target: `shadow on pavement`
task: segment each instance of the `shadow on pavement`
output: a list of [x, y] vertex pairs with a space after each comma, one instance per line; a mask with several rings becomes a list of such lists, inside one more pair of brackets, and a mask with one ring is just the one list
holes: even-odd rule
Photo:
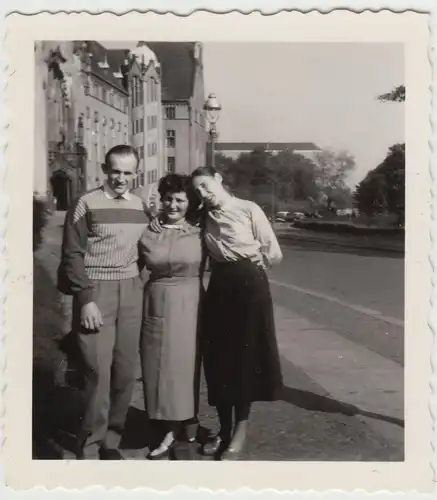
[[311, 411], [318, 411], [326, 413], [337, 413], [349, 416], [362, 416], [390, 423], [398, 426], [404, 428], [404, 420], [363, 410], [353, 405], [341, 402], [326, 396], [319, 395], [315, 393], [288, 387], [284, 387], [281, 396], [282, 400], [298, 407]]

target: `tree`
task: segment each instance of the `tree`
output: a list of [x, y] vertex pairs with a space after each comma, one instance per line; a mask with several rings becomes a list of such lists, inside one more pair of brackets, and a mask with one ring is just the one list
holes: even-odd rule
[[396, 144], [390, 147], [386, 157], [380, 165], [368, 173], [364, 180], [357, 186], [354, 197], [359, 210], [365, 214], [371, 216], [381, 213], [389, 213], [397, 215], [397, 223], [403, 226], [405, 218], [405, 144]]
[[319, 190], [319, 196], [326, 201], [327, 208], [334, 208], [341, 205], [346, 207], [352, 200], [352, 194], [350, 188], [346, 185], [346, 180], [349, 174], [354, 170], [356, 166], [354, 157], [349, 153], [345, 151], [341, 151], [337, 152], [332, 150], [326, 149], [317, 154], [315, 158], [317, 183]]
[[395, 87], [391, 92], [384, 94], [378, 96], [378, 100], [382, 102], [404, 102], [405, 100], [406, 94], [406, 90], [404, 85], [400, 85], [400, 86]]
[[249, 153], [244, 153], [234, 160], [221, 154], [215, 157], [217, 167], [223, 176], [225, 185], [238, 196], [253, 200], [266, 209], [268, 213], [276, 211], [278, 206], [290, 206], [296, 200], [306, 201], [312, 197], [318, 198], [318, 187], [316, 183], [315, 164], [305, 157], [290, 151], [283, 151], [274, 155], [262, 149], [257, 149]]

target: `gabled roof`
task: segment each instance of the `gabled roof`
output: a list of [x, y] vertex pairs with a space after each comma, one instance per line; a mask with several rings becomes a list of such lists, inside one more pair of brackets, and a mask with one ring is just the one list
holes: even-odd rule
[[288, 149], [296, 151], [320, 151], [320, 148], [313, 143], [309, 142], [292, 143], [282, 142], [216, 142], [216, 150], [227, 151], [252, 151], [259, 148], [263, 148], [267, 150], [280, 151]]
[[[125, 93], [127, 92], [124, 86], [124, 78], [118, 78], [113, 74], [120, 74], [128, 57], [128, 51], [123, 49], [109, 50], [99, 43], [95, 41], [87, 41], [87, 49], [88, 53], [92, 54], [91, 63], [91, 72], [113, 87]], [[107, 63], [108, 67], [102, 67], [102, 63]]]
[[147, 45], [156, 55], [161, 65], [162, 91], [162, 101], [168, 101], [188, 100], [192, 97], [194, 77], [195, 75], [195, 61], [194, 56], [195, 42], [139, 42], [138, 46]]

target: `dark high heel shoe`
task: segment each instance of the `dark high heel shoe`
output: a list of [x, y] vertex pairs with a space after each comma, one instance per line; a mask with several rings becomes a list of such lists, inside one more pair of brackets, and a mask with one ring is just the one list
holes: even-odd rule
[[202, 454], [205, 456], [213, 456], [217, 454], [221, 450], [226, 447], [227, 442], [219, 435], [217, 435], [213, 440], [205, 444], [202, 449]]

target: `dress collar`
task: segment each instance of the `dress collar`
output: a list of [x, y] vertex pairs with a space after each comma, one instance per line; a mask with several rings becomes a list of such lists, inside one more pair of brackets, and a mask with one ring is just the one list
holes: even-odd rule
[[103, 190], [105, 195], [108, 199], [115, 199], [120, 197], [124, 199], [129, 200], [131, 199], [131, 195], [129, 191], [127, 191], [121, 195], [118, 194], [111, 189], [106, 181], [105, 182], [103, 186]]

